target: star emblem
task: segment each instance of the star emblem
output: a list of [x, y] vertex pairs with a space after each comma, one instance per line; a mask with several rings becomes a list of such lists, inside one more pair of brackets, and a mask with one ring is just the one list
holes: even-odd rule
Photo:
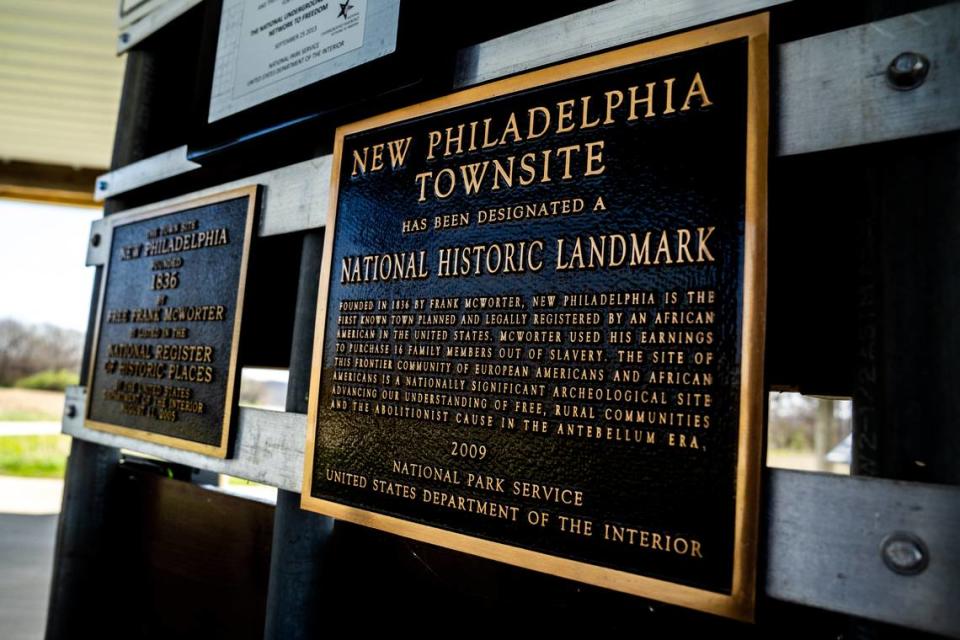
[[347, 20], [347, 10], [354, 8], [350, 4], [350, 0], [343, 3], [339, 3], [340, 9], [337, 17], [342, 17]]

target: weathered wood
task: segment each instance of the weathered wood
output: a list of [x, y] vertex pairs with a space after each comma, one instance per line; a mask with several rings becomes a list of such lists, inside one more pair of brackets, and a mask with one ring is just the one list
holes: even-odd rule
[[[956, 637], [960, 635], [960, 549], [954, 540], [960, 524], [960, 488], [770, 469], [766, 483], [768, 500], [766, 594], [773, 598]], [[880, 548], [886, 536], [898, 532], [910, 533], [923, 541], [928, 549], [929, 567], [917, 575], [898, 575], [885, 565]]]
[[[917, 136], [960, 128], [960, 53], [957, 45], [960, 28], [960, 5], [956, 3], [779, 46], [779, 90], [770, 93], [779, 103], [771, 112], [779, 115], [776, 153], [782, 156]], [[598, 7], [465, 49], [459, 55], [457, 86], [465, 86], [620, 43], [660, 32], [630, 20], [615, 21], [629, 3]], [[259, 235], [270, 235], [321, 227], [325, 224], [331, 157], [324, 156], [162, 202], [166, 204], [255, 181], [279, 192], [267, 200]], [[99, 177], [109, 186], [98, 192], [98, 198], [107, 197], [197, 168], [179, 147]], [[886, 67], [899, 52], [911, 50], [924, 54], [931, 60], [931, 71], [925, 82], [913, 91], [898, 91], [886, 84]], [[671, 15], [672, 20], [659, 23], [663, 31], [684, 27], [693, 10], [689, 8]], [[610, 30], [612, 42], [597, 38], [594, 32], [605, 24]], [[739, 7], [770, 4], [760, 1], [735, 3]], [[677, 6], [697, 3], [677, 2]]]
[[[328, 576], [324, 570], [326, 558], [329, 552], [329, 539], [334, 527], [333, 519], [300, 509], [300, 492], [279, 489], [277, 495], [264, 639], [290, 640], [308, 639], [321, 635], [326, 618], [324, 614], [323, 585]], [[321, 231], [303, 235], [295, 319], [291, 349], [286, 405], [287, 411], [306, 413], [310, 386], [315, 316], [324, 242], [324, 235]]]
[[[260, 183], [265, 187], [262, 194], [262, 212], [258, 232], [258, 236], [270, 236], [310, 229], [321, 228], [325, 225], [329, 193], [329, 179], [331, 168], [331, 156], [324, 156], [201, 190], [145, 206], [124, 210], [134, 212], [183, 202], [236, 187]], [[103, 265], [110, 249], [103, 241], [99, 246], [88, 245], [87, 265]], [[108, 217], [93, 222], [91, 236], [98, 233], [102, 240], [110, 238], [112, 220]]]
[[[777, 152], [780, 156], [860, 145], [954, 130], [960, 127], [960, 2], [942, 6], [786, 44], [780, 47], [779, 134]], [[904, 52], [920, 53], [930, 60], [930, 71], [923, 84], [909, 91], [895, 90], [888, 83], [886, 69], [896, 56]]]
[[107, 566], [105, 559], [109, 554], [113, 540], [109, 533], [111, 522], [111, 505], [118, 491], [115, 472], [119, 457], [119, 451], [78, 439], [72, 442], [65, 478], [63, 499], [57, 532], [57, 539], [45, 637], [49, 640], [72, 637], [77, 633], [98, 628], [102, 624], [97, 603], [102, 601], [103, 593], [111, 592], [118, 576], [113, 568]]
[[[768, 501], [766, 595], [786, 601], [939, 633], [960, 636], [960, 579], [960, 549], [951, 538], [960, 525], [960, 488], [770, 469], [766, 478]], [[236, 458], [221, 460], [82, 428], [82, 421], [64, 419], [64, 433], [110, 446], [132, 449], [172, 461], [269, 484], [293, 493], [300, 491], [305, 422], [304, 415], [241, 408]], [[929, 567], [917, 576], [901, 576], [885, 567], [879, 546], [887, 535], [899, 531], [912, 533], [924, 541], [929, 551]], [[80, 402], [81, 398], [72, 392], [67, 404]]]
[[457, 54], [454, 88], [461, 88], [621, 45], [784, 4], [791, 0], [728, 0], [709, 2], [698, 0], [618, 0], [531, 27], [463, 49]]
[[853, 473], [927, 483], [960, 485], [960, 431], [955, 427], [960, 417], [960, 396], [955, 392], [960, 381], [960, 339], [953, 320], [960, 311], [960, 229], [955, 222], [960, 205], [960, 132], [901, 142], [874, 149], [861, 168], [867, 177], [860, 195], [862, 204], [853, 209], [858, 234], [853, 241], [859, 255], [857, 305], [856, 383], [853, 389]]
[[114, 541], [99, 570], [114, 570], [119, 574], [111, 583], [112, 592], [94, 594], [97, 603], [90, 610], [98, 616], [98, 627], [71, 630], [61, 637], [138, 638], [145, 640], [166, 640], [170, 638], [230, 638], [236, 640], [262, 638], [274, 510], [272, 505], [167, 477], [161, 471], [128, 459], [116, 467], [118, 495], [112, 506], [113, 519], [111, 527], [102, 532]]
[[187, 159], [187, 146], [183, 145], [173, 149], [127, 165], [109, 173], [101, 175], [97, 179], [95, 185], [94, 198], [99, 201], [117, 194], [133, 190], [139, 187], [197, 169], [201, 166]]
[[[960, 489], [772, 470], [767, 473], [768, 504], [767, 595], [779, 600], [960, 637], [958, 594], [960, 551], [944, 537], [960, 523]], [[774, 145], [780, 156], [916, 136], [960, 127], [958, 100], [957, 3], [780, 46], [779, 103], [779, 140]], [[259, 481], [293, 492], [299, 492], [305, 422], [303, 415], [240, 409], [236, 458], [220, 461], [83, 429], [65, 419], [65, 433], [117, 447], [125, 447], [186, 464]], [[260, 235], [271, 235], [325, 226], [330, 166], [329, 157], [320, 157], [168, 200], [172, 202], [253, 182], [267, 185]], [[527, 56], [557, 48], [561, 59], [576, 56], [576, 46], [589, 46], [583, 53], [618, 44], [597, 44], [601, 27], [616, 32], [620, 26], [587, 22], [583, 17], [605, 9], [606, 5], [461, 51], [460, 59], [475, 66], [458, 69], [458, 86], [479, 82], [481, 70], [501, 66], [504, 74], [545, 62], [529, 62]], [[917, 576], [897, 575], [883, 564], [879, 543], [894, 530], [919, 535], [929, 550], [930, 566]], [[888, 87], [883, 73], [894, 55], [912, 49], [929, 57], [934, 65], [925, 83], [915, 91], [900, 92]], [[300, 521], [297, 516], [294, 493], [285, 494], [285, 516], [278, 515], [279, 544], [292, 546]], [[378, 548], [380, 534], [350, 532], [370, 536], [365, 545], [357, 543], [350, 560], [361, 559]], [[692, 4], [666, 1], [614, 3], [608, 7], [628, 6], [635, 10]], [[638, 20], [626, 42], [655, 34], [637, 35], [648, 23]], [[464, 567], [461, 577], [471, 573], [471, 559], [458, 557], [451, 563]], [[82, 397], [73, 392], [68, 400], [83, 416]], [[301, 567], [304, 581], [316, 578], [315, 566]], [[913, 425], [908, 420], [898, 426], [906, 441]], [[97, 229], [109, 233], [109, 218]], [[147, 171], [141, 186], [154, 182]], [[945, 429], [954, 421], [942, 421]]]
[[301, 414], [270, 411], [243, 407], [239, 409], [234, 453], [232, 458], [222, 460], [195, 453], [179, 450], [126, 437], [89, 429], [83, 426], [85, 391], [84, 387], [71, 387], [67, 392], [65, 414], [63, 420], [63, 432], [73, 437], [111, 447], [125, 448], [197, 468], [238, 477], [298, 493], [301, 487], [303, 450], [305, 439], [306, 417]]

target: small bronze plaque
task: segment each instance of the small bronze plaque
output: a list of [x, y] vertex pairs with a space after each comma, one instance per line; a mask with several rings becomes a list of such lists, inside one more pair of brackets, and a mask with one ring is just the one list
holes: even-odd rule
[[114, 216], [109, 256], [102, 287], [89, 377], [86, 426], [218, 457], [227, 457], [233, 404], [239, 380], [236, 368], [247, 266], [257, 201], [257, 187], [250, 186], [156, 210]]
[[762, 434], [762, 364], [765, 269], [767, 106], [767, 16], [747, 18], [538, 70], [342, 127], [336, 136], [328, 240], [321, 282], [302, 504], [306, 509], [485, 557], [667, 602], [743, 619], [754, 615], [757, 503]]

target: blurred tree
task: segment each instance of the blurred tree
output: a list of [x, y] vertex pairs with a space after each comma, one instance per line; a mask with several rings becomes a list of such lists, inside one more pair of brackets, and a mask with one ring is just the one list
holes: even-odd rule
[[83, 334], [77, 331], [62, 328], [47, 324], [35, 325], [25, 324], [13, 319], [0, 319], [0, 386], [7, 386], [24, 377], [46, 370], [78, 370], [83, 346]]

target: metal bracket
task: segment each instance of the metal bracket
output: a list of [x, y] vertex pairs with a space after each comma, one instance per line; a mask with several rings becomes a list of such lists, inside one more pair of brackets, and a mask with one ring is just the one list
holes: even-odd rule
[[92, 220], [87, 247], [86, 266], [101, 266], [106, 264], [110, 251], [110, 247], [112, 239], [112, 220], [108, 217]]
[[95, 185], [94, 196], [95, 200], [100, 201], [140, 187], [149, 184], [194, 170], [202, 166], [187, 159], [187, 146], [184, 145], [130, 164], [98, 177]]
[[221, 191], [252, 184], [263, 185], [261, 217], [258, 232], [258, 236], [268, 236], [323, 227], [326, 221], [329, 192], [329, 178], [332, 167], [332, 156], [327, 155], [218, 185], [140, 207], [124, 210], [124, 213], [134, 213], [164, 206], [174, 205], [192, 199], [214, 194]]
[[199, 3], [203, 0], [167, 0], [138, 20], [122, 29], [118, 35], [117, 46], [117, 55], [122, 54]]
[[86, 387], [75, 385], [66, 387], [64, 402], [64, 410], [62, 420], [62, 431], [67, 434], [74, 433], [79, 429], [83, 429], [84, 422], [84, 418], [86, 411]]
[[118, 29], [122, 29], [135, 22], [158, 7], [163, 5], [166, 0], [118, 0], [117, 5], [117, 20], [116, 22]]

